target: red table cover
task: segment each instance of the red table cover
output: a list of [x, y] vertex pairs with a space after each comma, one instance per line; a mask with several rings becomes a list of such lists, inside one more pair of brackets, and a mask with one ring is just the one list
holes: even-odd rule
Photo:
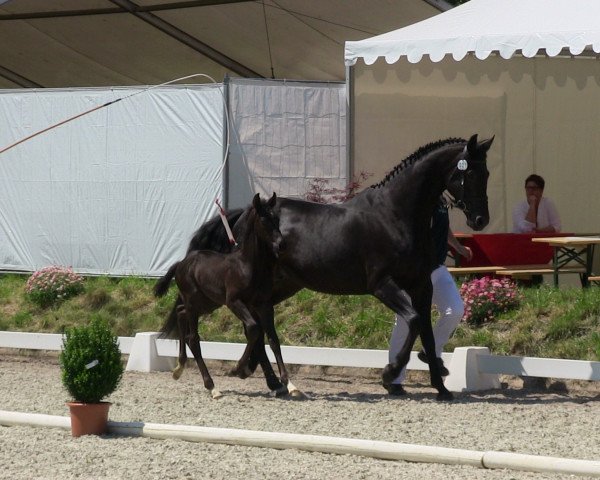
[[471, 248], [473, 252], [473, 260], [467, 261], [464, 257], [460, 257], [460, 267], [521, 265], [549, 263], [552, 259], [553, 251], [551, 246], [543, 243], [533, 242], [531, 238], [566, 236], [573, 235], [568, 233], [528, 234], [499, 233], [495, 234], [476, 234], [458, 239], [463, 244]]

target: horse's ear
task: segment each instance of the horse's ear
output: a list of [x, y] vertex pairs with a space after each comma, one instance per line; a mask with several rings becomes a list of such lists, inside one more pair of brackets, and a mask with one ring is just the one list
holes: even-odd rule
[[262, 210], [262, 206], [259, 193], [256, 193], [253, 199], [252, 204], [254, 209], [258, 212], [259, 212]]
[[467, 150], [469, 154], [473, 155], [476, 153], [477, 147], [477, 134], [473, 134], [475, 135], [472, 135], [467, 144]]
[[270, 208], [272, 208], [275, 206], [277, 198], [275, 193], [274, 191], [272, 196], [267, 203]]
[[479, 144], [479, 149], [483, 152], [487, 152], [491, 146], [494, 140], [495, 136], [495, 135], [490, 138], [490, 139], [483, 141]]

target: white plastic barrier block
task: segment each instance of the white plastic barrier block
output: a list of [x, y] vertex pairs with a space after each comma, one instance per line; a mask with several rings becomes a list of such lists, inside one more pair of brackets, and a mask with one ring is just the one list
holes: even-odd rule
[[144, 372], [157, 371], [170, 371], [174, 369], [176, 362], [174, 358], [169, 357], [159, 356], [156, 345], [156, 341], [159, 336], [158, 332], [140, 332], [135, 335], [131, 348], [126, 368], [126, 371], [140, 371]]
[[454, 350], [451, 361], [448, 366], [450, 374], [445, 380], [445, 385], [451, 392], [460, 392], [496, 389], [500, 388], [500, 380], [498, 374], [480, 373], [478, 355], [490, 355], [489, 347], [459, 347]]

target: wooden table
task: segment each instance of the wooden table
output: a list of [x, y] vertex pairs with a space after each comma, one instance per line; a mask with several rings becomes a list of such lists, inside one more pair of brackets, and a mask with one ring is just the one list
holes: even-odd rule
[[532, 242], [540, 242], [545, 243], [553, 247], [553, 256], [552, 265], [554, 285], [558, 287], [558, 278], [561, 271], [567, 271], [574, 266], [583, 267], [583, 271], [580, 275], [582, 286], [585, 287], [589, 286], [589, 278], [592, 274], [592, 268], [594, 251], [595, 245], [600, 244], [600, 236], [567, 236], [563, 237], [548, 237], [532, 238]]

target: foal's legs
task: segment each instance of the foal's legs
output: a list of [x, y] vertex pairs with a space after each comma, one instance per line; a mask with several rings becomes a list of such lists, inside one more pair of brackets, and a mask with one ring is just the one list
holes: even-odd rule
[[269, 340], [269, 343], [277, 362], [281, 382], [286, 386], [290, 394], [295, 397], [299, 397], [303, 396], [302, 392], [297, 389], [289, 380], [288, 374], [282, 355], [280, 343], [274, 324], [274, 310], [273, 305], [269, 304], [261, 307], [258, 310], [260, 317], [261, 324]]
[[260, 363], [262, 369], [269, 389], [276, 392], [277, 396], [288, 393], [287, 389], [276, 375], [270, 362], [265, 349], [264, 332], [261, 327], [260, 332], [250, 357], [248, 367], [250, 371], [254, 371], [258, 363]]
[[188, 324], [185, 312], [185, 309], [183, 305], [177, 305], [172, 308], [174, 308], [177, 319], [179, 339], [179, 352], [178, 361], [176, 366], [172, 373], [173, 378], [177, 380], [180, 378], [184, 370], [187, 360], [187, 353], [185, 340], [187, 333]]
[[241, 300], [237, 300], [226, 301], [227, 307], [242, 321], [247, 340], [247, 344], [242, 356], [231, 373], [241, 378], [246, 378], [253, 373], [249, 367], [249, 362], [259, 337], [263, 334], [262, 330], [251, 314], [247, 306]]
[[219, 398], [223, 395], [215, 387], [214, 382], [208, 370], [201, 354], [200, 339], [198, 331], [198, 323], [199, 311], [187, 302], [185, 302], [185, 308], [181, 311], [183, 318], [184, 316], [187, 320], [186, 342], [190, 349], [195, 359], [201, 374], [202, 375], [205, 388], [209, 390], [213, 398]]

